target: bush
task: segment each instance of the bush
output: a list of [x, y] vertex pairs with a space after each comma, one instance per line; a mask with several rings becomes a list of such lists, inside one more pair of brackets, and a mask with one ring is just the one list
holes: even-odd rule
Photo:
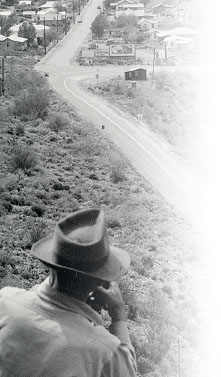
[[108, 219], [106, 220], [107, 226], [108, 227], [113, 229], [114, 228], [120, 228], [121, 226], [120, 222], [116, 219], [114, 218], [110, 218], [112, 219]]
[[146, 255], [142, 257], [142, 262], [145, 267], [148, 268], [148, 269], [153, 267], [153, 265], [154, 265], [152, 256], [148, 255]]
[[6, 212], [6, 213], [10, 213], [12, 211], [13, 207], [9, 202], [5, 201], [1, 202], [0, 204], [3, 208], [4, 206], [4, 208]]
[[24, 89], [24, 90], [20, 92], [20, 94], [16, 97], [13, 105], [9, 109], [15, 117], [16, 116], [27, 116], [27, 115], [31, 118], [39, 118], [45, 116], [47, 108], [49, 104], [49, 99], [48, 92], [47, 88], [42, 88], [36, 87], [34, 88]]
[[69, 125], [70, 121], [67, 115], [63, 113], [56, 113], [52, 115], [51, 115], [49, 119], [49, 125], [50, 129], [58, 133], [61, 130], [65, 128]]
[[18, 136], [23, 136], [25, 132], [24, 131], [24, 125], [22, 123], [18, 123], [20, 124], [17, 124], [15, 130], [15, 134]]
[[45, 207], [41, 204], [33, 204], [31, 207], [32, 212], [34, 212], [36, 214], [40, 217], [44, 214], [45, 210]]
[[125, 180], [126, 178], [125, 172], [124, 171], [124, 167], [121, 162], [117, 162], [113, 164], [111, 174], [111, 178], [113, 182], [113, 183], [117, 183]]
[[35, 243], [45, 236], [45, 230], [46, 226], [45, 222], [39, 219], [37, 222], [37, 218], [34, 222], [32, 221], [27, 224], [28, 231], [28, 235], [29, 243], [25, 246], [30, 247]]
[[30, 147], [26, 147], [18, 144], [13, 148], [12, 153], [12, 157], [10, 163], [11, 166], [14, 171], [21, 169], [27, 175], [29, 175], [37, 165], [37, 160], [35, 152]]
[[149, 360], [141, 356], [140, 356], [137, 361], [137, 364], [138, 372], [142, 375], [152, 372], [154, 370], [154, 366], [151, 364]]

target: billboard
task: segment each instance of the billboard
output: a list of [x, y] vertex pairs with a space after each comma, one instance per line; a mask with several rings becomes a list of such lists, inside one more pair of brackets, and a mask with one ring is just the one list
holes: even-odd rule
[[112, 57], [131, 57], [135, 56], [135, 45], [133, 44], [119, 44], [117, 45], [110, 45], [109, 48], [109, 56]]

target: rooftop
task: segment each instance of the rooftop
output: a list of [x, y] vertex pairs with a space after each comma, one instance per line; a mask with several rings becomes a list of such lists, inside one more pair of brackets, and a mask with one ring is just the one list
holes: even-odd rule
[[19, 37], [15, 34], [12, 35], [10, 35], [10, 36], [6, 38], [12, 41], [18, 42], [22, 43], [27, 41], [29, 39], [25, 38]]

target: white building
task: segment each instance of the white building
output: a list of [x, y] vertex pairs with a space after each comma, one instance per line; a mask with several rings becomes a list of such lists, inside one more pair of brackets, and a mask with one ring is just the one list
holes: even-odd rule
[[115, 10], [115, 17], [117, 18], [120, 16], [125, 15], [123, 16], [128, 16], [132, 15], [136, 17], [144, 17], [144, 4], [142, 3], [134, 3], [128, 0], [122, 0], [117, 3], [112, 3], [113, 6], [114, 4]]
[[52, 24], [53, 23], [57, 21], [57, 20], [60, 21], [64, 19], [65, 19], [65, 12], [57, 12], [57, 10], [53, 8], [46, 8], [48, 9], [44, 9], [35, 14], [32, 18], [33, 21], [39, 22], [43, 22], [44, 20], [47, 22]]
[[149, 19], [143, 18], [139, 20], [138, 23], [139, 26], [142, 31], [149, 31], [151, 29], [157, 29], [159, 26], [159, 20], [153, 19]]
[[[43, 37], [44, 31], [44, 25], [40, 24], [36, 24], [32, 23], [32, 24], [34, 27], [36, 31], [36, 37]], [[22, 23], [14, 25], [10, 28], [10, 30], [14, 35], [18, 35], [18, 33], [19, 29], [22, 24]], [[46, 31], [50, 29], [50, 27], [49, 26], [45, 26], [45, 29]]]

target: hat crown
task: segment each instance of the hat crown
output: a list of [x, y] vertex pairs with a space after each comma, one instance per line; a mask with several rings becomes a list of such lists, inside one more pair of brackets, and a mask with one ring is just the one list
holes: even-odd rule
[[108, 256], [110, 250], [104, 215], [102, 210], [95, 209], [91, 210], [82, 210], [69, 216], [57, 224], [54, 234], [54, 251], [53, 255], [55, 263], [61, 263], [69, 267], [76, 267], [87, 271], [89, 267], [91, 268], [96, 267], [104, 262]]

